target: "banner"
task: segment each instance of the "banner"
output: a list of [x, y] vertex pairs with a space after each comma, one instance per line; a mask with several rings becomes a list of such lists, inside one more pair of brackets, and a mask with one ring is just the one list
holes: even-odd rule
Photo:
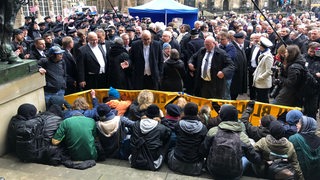
[[[189, 95], [184, 93], [172, 92], [158, 91], [150, 90], [154, 95], [154, 104], [157, 104], [162, 111], [165, 112], [165, 106], [170, 103], [176, 103], [177, 99], [181, 97], [185, 98], [187, 102], [194, 102], [199, 106], [199, 110], [203, 105], [207, 105], [212, 108], [211, 116], [214, 117], [218, 115], [218, 114], [212, 107], [212, 102], [214, 102], [221, 106], [224, 104], [230, 104], [234, 105], [237, 109], [239, 113], [239, 118], [240, 118], [245, 109], [247, 104], [250, 100], [231, 100], [211, 99], [207, 99]], [[256, 101], [254, 106], [254, 110], [249, 120], [254, 126], [260, 126], [260, 119], [265, 115], [269, 114], [275, 116], [276, 118], [283, 113], [289, 111], [293, 109], [301, 110], [301, 108], [295, 107], [281, 106], [277, 105], [258, 102]], [[66, 101], [72, 105], [75, 99], [79, 97], [84, 97], [91, 106], [92, 104], [92, 100], [90, 90], [88, 90], [65, 96]], [[134, 101], [137, 97], [141, 90], [125, 90], [117, 89], [121, 95], [121, 100], [129, 100]], [[109, 89], [96, 89], [96, 97], [101, 104], [103, 102], [103, 98], [108, 97], [108, 93]]]

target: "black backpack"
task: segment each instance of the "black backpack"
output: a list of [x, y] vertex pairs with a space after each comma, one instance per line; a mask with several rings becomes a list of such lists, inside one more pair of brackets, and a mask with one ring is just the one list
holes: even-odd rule
[[235, 132], [218, 128], [218, 133], [214, 136], [208, 157], [207, 162], [207, 167], [209, 172], [214, 176], [231, 177], [229, 178], [237, 177], [241, 176], [243, 170], [242, 163], [242, 152], [240, 136], [238, 132]]
[[290, 162], [288, 162], [288, 156], [286, 155], [279, 155], [271, 152], [270, 155], [270, 157], [271, 161], [268, 161], [267, 164], [267, 175], [269, 179], [278, 180], [294, 180], [296, 176], [295, 170]]
[[26, 121], [21, 121], [16, 127], [16, 153], [19, 159], [26, 162], [38, 162], [41, 160], [43, 153], [45, 153], [47, 143], [44, 140], [43, 135], [43, 131], [44, 123], [41, 117], [39, 116], [38, 116], [34, 118]]
[[131, 167], [133, 168], [146, 170], [150, 170], [155, 171], [156, 169], [154, 165], [154, 161], [152, 155], [146, 145], [145, 140], [141, 134], [140, 136], [136, 143], [136, 148], [135, 146], [132, 150], [132, 154], [130, 162], [131, 162]]

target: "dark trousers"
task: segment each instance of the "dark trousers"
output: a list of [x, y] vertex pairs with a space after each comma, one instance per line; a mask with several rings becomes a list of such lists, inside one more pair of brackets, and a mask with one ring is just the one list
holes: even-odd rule
[[157, 90], [157, 87], [155, 85], [151, 75], [150, 76], [146, 75], [144, 75], [143, 89]]
[[268, 95], [269, 91], [270, 88], [261, 89], [259, 88], [254, 89], [256, 90], [256, 100], [260, 102], [269, 103], [269, 99]]
[[99, 89], [108, 88], [107, 76], [104, 72], [103, 74], [87, 74], [86, 79], [86, 85], [84, 89], [86, 90], [95, 89]]
[[[204, 98], [218, 98], [222, 99], [222, 97], [217, 97], [217, 94], [216, 96], [213, 86], [214, 88], [214, 85], [213, 81], [206, 81], [202, 79], [201, 78], [201, 83], [200, 96]], [[224, 91], [222, 94], [224, 95]]]

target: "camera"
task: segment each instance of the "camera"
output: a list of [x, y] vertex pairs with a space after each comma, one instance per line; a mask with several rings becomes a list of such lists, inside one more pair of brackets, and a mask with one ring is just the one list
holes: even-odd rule
[[275, 79], [274, 82], [274, 86], [270, 94], [270, 98], [275, 98], [279, 93], [281, 89], [281, 81], [279, 79]]

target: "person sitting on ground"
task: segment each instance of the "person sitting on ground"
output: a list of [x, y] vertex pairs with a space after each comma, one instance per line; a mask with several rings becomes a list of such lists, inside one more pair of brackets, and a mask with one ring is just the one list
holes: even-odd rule
[[97, 99], [96, 97], [95, 90], [91, 90], [90, 94], [91, 94], [92, 99], [93, 109], [89, 109], [90, 107], [88, 103], [84, 97], [78, 97], [73, 103], [73, 105], [72, 109], [74, 109], [69, 111], [65, 114], [65, 118], [68, 118], [77, 115], [83, 115], [90, 118], [95, 118], [97, 114], [96, 109], [96, 108], [98, 105], [99, 104]]
[[130, 153], [128, 153], [130, 147], [124, 147], [124, 142], [128, 139], [127, 135], [129, 130], [126, 128], [131, 128], [133, 125], [135, 123], [124, 116], [117, 116], [112, 112], [110, 107], [106, 104], [99, 104], [97, 108], [98, 120], [96, 124], [98, 131], [99, 142], [100, 142], [104, 151], [105, 158], [127, 159]]
[[[303, 179], [303, 178], [299, 163], [298, 161], [296, 152], [292, 143], [285, 138], [285, 130], [281, 123], [278, 121], [272, 121], [269, 126], [270, 135], [266, 135], [268, 136], [262, 138], [257, 142], [256, 142], [254, 146], [255, 150], [261, 154], [263, 160], [266, 162], [271, 160], [270, 157], [271, 152], [280, 155], [286, 155], [289, 163], [293, 166], [296, 175], [297, 175], [298, 179]], [[253, 166], [255, 172], [258, 177], [266, 178], [268, 174], [265, 174], [266, 170], [266, 166], [262, 163], [261, 165], [257, 166], [258, 165]]]
[[316, 120], [311, 117], [303, 116], [302, 116], [297, 124], [296, 123], [297, 129], [297, 133], [289, 137], [289, 140], [293, 145], [297, 154], [297, 156], [302, 172], [303, 175], [306, 180], [311, 179], [309, 180], [316, 179], [320, 179], [320, 138], [316, 135], [315, 134], [318, 128], [318, 125]]
[[161, 124], [162, 124], [171, 129], [172, 133], [171, 133], [169, 149], [170, 149], [176, 145], [176, 138], [177, 140], [176, 133], [176, 128], [175, 130], [176, 125], [179, 121], [181, 116], [181, 111], [180, 107], [174, 104], [169, 104], [165, 107], [166, 109], [166, 113], [165, 117], [161, 120]]
[[249, 101], [245, 110], [242, 115], [240, 119], [245, 125], [246, 129], [246, 132], [249, 138], [251, 138], [256, 142], [260, 140], [261, 138], [265, 137], [269, 134], [270, 134], [269, 130], [269, 126], [272, 121], [276, 120], [276, 118], [274, 116], [270, 115], [264, 115], [260, 120], [260, 125], [258, 126], [253, 126], [249, 120], [249, 118], [251, 115], [254, 109], [254, 107], [255, 101]]
[[184, 117], [175, 125], [177, 140], [176, 145], [168, 154], [168, 167], [172, 170], [183, 174], [192, 175], [200, 175], [204, 164], [204, 156], [200, 152], [201, 143], [202, 143], [206, 136], [207, 131], [208, 131], [205, 125], [203, 125], [198, 117], [198, 106], [194, 103], [190, 102], [185, 105], [184, 111]]
[[[235, 106], [229, 104], [225, 104], [221, 106], [219, 117], [220, 116], [222, 122], [218, 126], [214, 127], [209, 130], [205, 139], [202, 145], [201, 151], [207, 158], [207, 169], [210, 174], [216, 179], [231, 179], [240, 178], [246, 168], [250, 162], [255, 163], [260, 163], [261, 161], [260, 155], [256, 153], [247, 135], [242, 131], [242, 127], [241, 122], [238, 121], [238, 111]], [[227, 150], [226, 152], [226, 148], [221, 148], [224, 143], [229, 147], [234, 147]]]
[[129, 100], [121, 100], [120, 94], [118, 90], [112, 87], [111, 86], [108, 92], [108, 98], [104, 101], [106, 101], [105, 103], [111, 108], [116, 110], [118, 116], [123, 116], [130, 106], [132, 102]]
[[129, 119], [136, 121], [140, 119], [141, 119], [142, 116], [145, 115], [145, 112], [149, 105], [150, 106], [154, 101], [154, 96], [152, 92], [148, 90], [141, 90], [139, 94], [136, 101], [135, 101], [130, 105], [129, 110], [129, 116], [128, 114]]
[[73, 116], [62, 121], [52, 139], [52, 144], [57, 145], [63, 142], [67, 150], [69, 155], [73, 161], [97, 160], [97, 152], [95, 144], [96, 130], [96, 126], [95, 121], [91, 118], [86, 117], [82, 114], [77, 114]]
[[[135, 122], [132, 128], [132, 134], [130, 140], [130, 142], [132, 153], [129, 157], [129, 162], [133, 168], [153, 170], [159, 169], [163, 163], [164, 157], [167, 151], [169, 139], [171, 134], [171, 130], [167, 127], [159, 123], [160, 117], [160, 110], [158, 106], [154, 104], [147, 107], [146, 114], [141, 120]], [[137, 159], [142, 156], [138, 154], [142, 152], [142, 147], [146, 147], [143, 149], [150, 152], [150, 156], [147, 157], [147, 159]], [[142, 161], [147, 162], [147, 164], [142, 165], [138, 163]]]
[[[201, 121], [207, 128], [207, 129], [211, 129], [213, 127], [218, 126], [221, 121], [222, 120], [218, 117], [220, 116], [215, 117], [211, 117], [211, 110], [210, 106], [206, 105], [205, 105], [201, 107], [198, 115]], [[216, 112], [219, 114], [219, 111]]]
[[295, 134], [297, 133], [297, 129], [296, 125], [299, 121], [303, 115], [301, 111], [297, 110], [290, 110], [286, 115], [286, 123], [283, 124], [283, 125], [285, 129], [285, 136], [288, 140], [290, 136]]
[[37, 113], [37, 109], [33, 104], [25, 103], [23, 104], [21, 104], [17, 110], [17, 114], [11, 118], [11, 119], [8, 126], [7, 139], [7, 152], [14, 152], [15, 154], [16, 146], [16, 129], [18, 124], [22, 121], [26, 121], [35, 117]]

